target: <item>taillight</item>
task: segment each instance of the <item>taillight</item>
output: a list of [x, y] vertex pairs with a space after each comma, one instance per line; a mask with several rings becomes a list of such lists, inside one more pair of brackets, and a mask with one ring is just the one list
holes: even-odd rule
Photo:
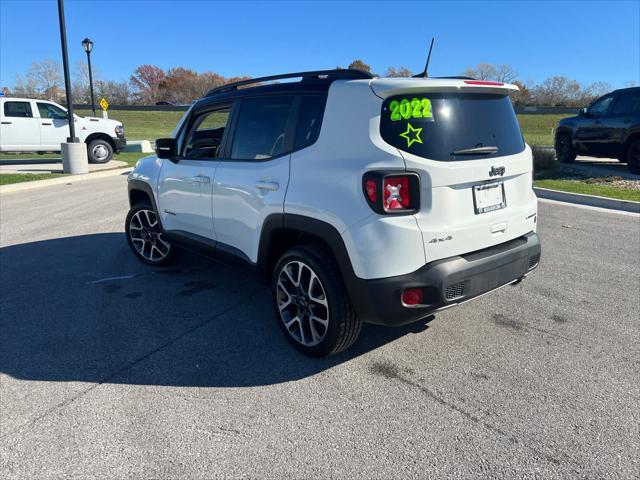
[[376, 181], [372, 179], [369, 179], [365, 181], [365, 189], [368, 200], [372, 203], [376, 203], [377, 202], [378, 194], [378, 190]]
[[363, 179], [363, 189], [367, 202], [374, 211], [381, 214], [408, 214], [413, 213], [419, 209], [420, 190], [419, 185], [419, 176], [414, 173], [405, 173], [401, 174], [384, 172], [368, 172]]
[[385, 210], [399, 210], [408, 209], [411, 203], [410, 201], [411, 197], [409, 185], [409, 177], [405, 175], [400, 176], [389, 176], [384, 178], [383, 183], [384, 200], [383, 206]]
[[407, 288], [402, 291], [402, 304], [409, 306], [413, 306], [420, 305], [424, 303], [424, 292], [423, 288]]

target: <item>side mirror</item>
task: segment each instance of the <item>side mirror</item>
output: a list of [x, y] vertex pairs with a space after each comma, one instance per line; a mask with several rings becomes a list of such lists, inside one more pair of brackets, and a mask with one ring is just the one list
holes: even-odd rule
[[579, 116], [584, 116], [586, 117], [588, 112], [587, 107], [583, 107], [579, 109]]
[[177, 144], [176, 139], [172, 138], [162, 138], [155, 141], [156, 154], [159, 158], [164, 159], [168, 159], [175, 162], [177, 151]]

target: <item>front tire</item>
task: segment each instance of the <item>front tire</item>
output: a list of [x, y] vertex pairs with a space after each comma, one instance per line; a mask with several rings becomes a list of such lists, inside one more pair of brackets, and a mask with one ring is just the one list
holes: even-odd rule
[[157, 214], [151, 205], [146, 203], [140, 203], [133, 206], [129, 211], [126, 218], [125, 230], [128, 244], [135, 255], [138, 259], [147, 264], [157, 266], [169, 264], [174, 254], [175, 248], [163, 237], [164, 233], [160, 224]]
[[632, 141], [627, 150], [626, 155], [626, 160], [628, 169], [631, 173], [636, 174], [640, 174], [640, 139], [635, 139], [637, 140]]
[[276, 318], [287, 339], [299, 350], [307, 355], [316, 357], [333, 355], [345, 350], [353, 344], [359, 335], [362, 325], [351, 304], [338, 269], [331, 255], [320, 245], [296, 247], [286, 252], [280, 259], [275, 267], [272, 279], [272, 296]]
[[113, 155], [113, 149], [111, 145], [108, 141], [101, 139], [96, 139], [89, 142], [88, 147], [88, 158], [90, 163], [101, 164], [107, 163], [112, 159]]
[[557, 136], [555, 147], [556, 157], [559, 162], [566, 163], [573, 163], [575, 160], [577, 155], [573, 148], [571, 138], [569, 134], [564, 133]]

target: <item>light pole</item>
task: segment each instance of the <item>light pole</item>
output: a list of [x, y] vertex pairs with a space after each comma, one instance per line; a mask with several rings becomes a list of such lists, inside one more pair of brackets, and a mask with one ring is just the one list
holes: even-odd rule
[[93, 42], [89, 38], [86, 38], [82, 41], [82, 45], [87, 55], [88, 63], [89, 80], [90, 86], [91, 104], [94, 118], [96, 116], [94, 94], [92, 76], [92, 72], [90, 56], [93, 46]]
[[87, 152], [86, 145], [79, 142], [75, 135], [74, 116], [69, 68], [63, 0], [58, 0], [58, 8], [63, 64], [67, 110], [70, 137], [67, 138], [67, 142], [61, 144], [61, 149], [64, 173], [79, 174], [88, 173]]

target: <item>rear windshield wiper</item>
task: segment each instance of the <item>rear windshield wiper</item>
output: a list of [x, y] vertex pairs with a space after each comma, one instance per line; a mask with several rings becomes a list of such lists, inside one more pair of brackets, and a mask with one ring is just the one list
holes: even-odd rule
[[484, 146], [480, 147], [477, 147], [465, 149], [456, 150], [451, 153], [453, 155], [467, 155], [484, 154], [488, 155], [497, 153], [499, 149], [495, 146]]

